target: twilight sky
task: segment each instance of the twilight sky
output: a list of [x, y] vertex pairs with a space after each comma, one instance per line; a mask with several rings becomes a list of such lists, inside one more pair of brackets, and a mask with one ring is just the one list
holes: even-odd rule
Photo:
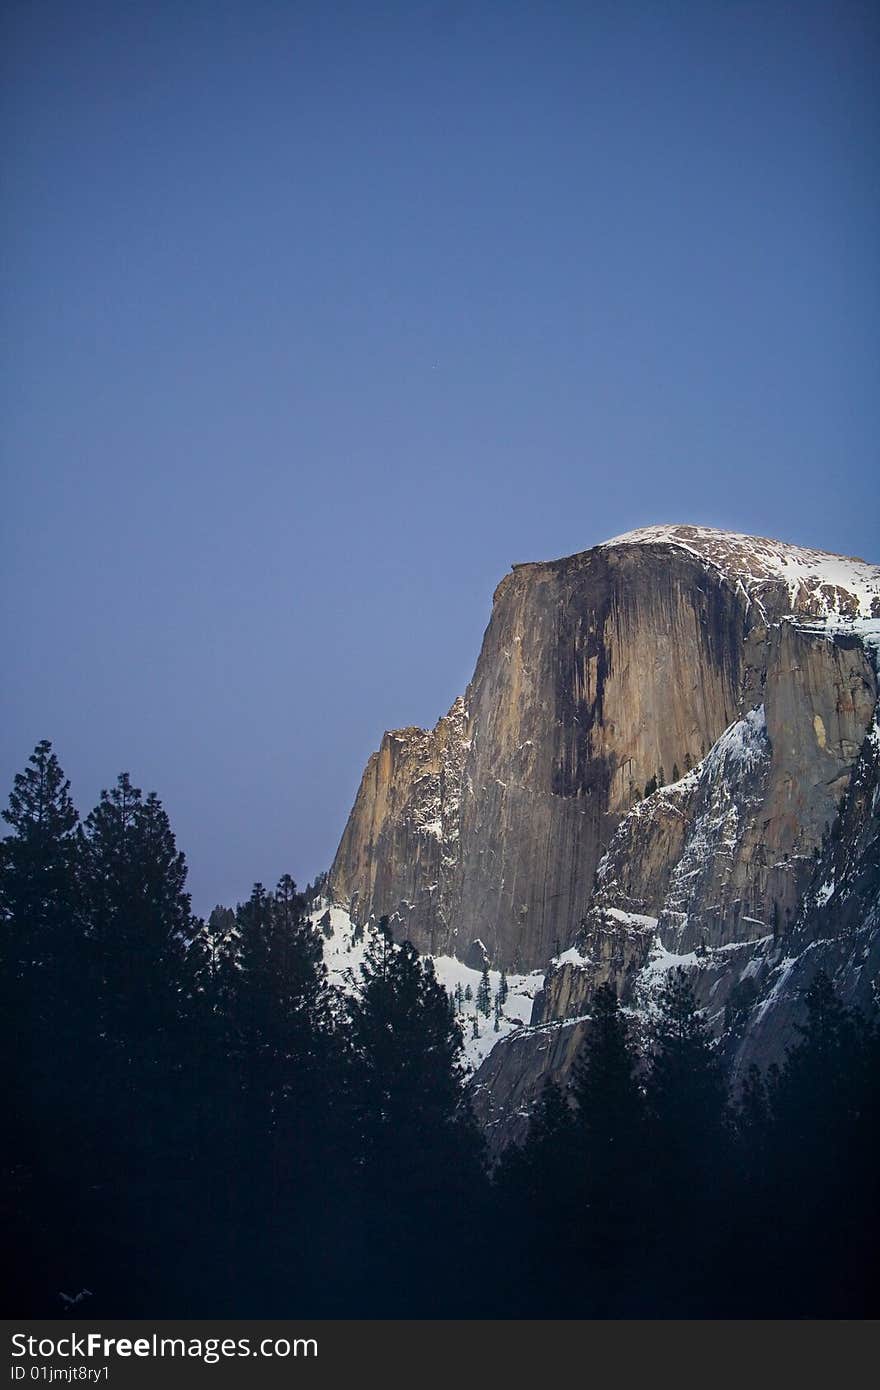
[[878, 162], [880, 24], [872, 3], [754, 0], [409, 3], [273, 0], [107, 3], [18, 0], [3, 7], [0, 142], [5, 196], [2, 271], [2, 591], [6, 653], [0, 757], [1, 800], [39, 737], [51, 737], [84, 814], [121, 769], [163, 799], [189, 864], [195, 908], [204, 912], [290, 870], [302, 884], [330, 863], [366, 758], [388, 726], [434, 723], [470, 678], [496, 583], [514, 561], [555, 558], [651, 521], [697, 521], [879, 559], [877, 491], [880, 192]]

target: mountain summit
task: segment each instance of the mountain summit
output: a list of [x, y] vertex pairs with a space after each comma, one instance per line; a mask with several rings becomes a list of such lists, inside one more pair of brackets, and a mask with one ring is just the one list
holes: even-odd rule
[[836, 613], [849, 616], [880, 617], [880, 568], [855, 557], [845, 557], [776, 540], [709, 528], [684, 525], [657, 525], [638, 529], [606, 541], [601, 548], [613, 548], [625, 545], [668, 545], [692, 554], [714, 568], [731, 583], [741, 583], [750, 595], [758, 599], [765, 586], [781, 582], [787, 587], [791, 611], [826, 616]]
[[558, 561], [517, 565], [499, 584], [473, 680], [433, 731], [406, 728], [386, 733], [368, 764], [330, 874], [331, 897], [360, 923], [383, 914], [424, 953], [464, 958], [477, 939], [495, 968], [548, 971], [531, 1023], [545, 1036], [540, 1049], [526, 1027], [488, 1058], [493, 1106], [538, 1080], [546, 1069], [564, 1070], [597, 985], [610, 980], [633, 1006], [649, 996], [652, 982], [672, 961], [692, 969], [718, 1033], [737, 1019], [736, 1045], [743, 1058], [779, 1052], [793, 1020], [801, 956], [814, 971], [823, 961], [848, 999], [866, 997], [880, 970], [877, 937], [877, 654], [880, 643], [880, 568], [860, 560], [709, 528], [668, 525], [643, 528]]

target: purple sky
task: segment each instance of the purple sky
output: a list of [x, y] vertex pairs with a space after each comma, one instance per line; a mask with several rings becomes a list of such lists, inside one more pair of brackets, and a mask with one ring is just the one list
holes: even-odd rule
[[876, 5], [845, 3], [374, 3], [27, 3], [4, 5], [2, 147], [4, 185], [2, 586], [7, 652], [0, 754], [3, 797], [38, 738], [51, 737], [84, 813], [121, 769], [162, 797], [189, 862], [195, 906], [203, 911], [289, 869], [301, 883], [330, 863], [367, 756], [387, 726], [433, 723], [470, 678], [495, 584], [512, 562], [569, 554], [636, 525], [671, 520], [726, 526], [877, 558], [878, 314], [878, 26]]

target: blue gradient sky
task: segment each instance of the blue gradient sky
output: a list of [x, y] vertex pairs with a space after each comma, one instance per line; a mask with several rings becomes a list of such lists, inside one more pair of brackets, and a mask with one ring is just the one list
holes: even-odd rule
[[163, 798], [189, 862], [196, 908], [205, 910], [289, 869], [302, 882], [330, 863], [365, 760], [386, 726], [433, 722], [470, 678], [495, 584], [512, 562], [559, 557], [639, 524], [677, 519], [753, 531], [877, 559], [878, 317], [878, 30], [876, 6], [847, 3], [336, 3], [27, 3], [4, 6], [2, 148], [4, 186], [2, 587], [7, 654], [0, 753], [3, 796], [38, 738], [52, 738], [84, 812], [121, 768]]

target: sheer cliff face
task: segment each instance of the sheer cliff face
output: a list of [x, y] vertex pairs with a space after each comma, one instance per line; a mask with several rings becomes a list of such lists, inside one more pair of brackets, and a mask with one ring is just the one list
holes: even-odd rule
[[349, 908], [352, 918], [361, 924], [385, 914], [393, 915], [398, 936], [412, 941], [422, 952], [436, 954], [446, 950], [450, 940], [448, 901], [449, 884], [457, 855], [460, 801], [467, 725], [464, 703], [460, 698], [431, 732], [412, 727], [384, 734], [380, 748], [369, 760], [331, 872], [331, 892], [335, 900]]
[[[474, 677], [465, 695], [431, 733], [411, 728], [387, 734], [367, 768], [331, 873], [331, 891], [359, 921], [388, 913], [397, 931], [426, 952], [462, 954], [479, 937], [494, 964], [511, 969], [537, 969], [574, 940], [581, 920], [609, 907], [652, 918], [680, 948], [750, 939], [792, 920], [804, 889], [811, 857], [830, 823], [871, 720], [877, 688], [872, 665], [857, 634], [828, 636], [829, 614], [841, 628], [880, 609], [879, 573], [868, 566], [772, 542], [692, 528], [652, 528], [558, 562], [517, 566], [499, 585]], [[744, 719], [747, 748], [716, 749], [726, 729]], [[731, 768], [743, 785], [723, 804]], [[679, 785], [645, 798], [654, 781]], [[551, 988], [543, 1006], [555, 1017]]]
[[360, 920], [387, 913], [398, 918], [399, 930], [425, 951], [462, 951], [476, 937], [484, 942], [494, 963], [510, 968], [536, 968], [569, 939], [587, 903], [599, 857], [622, 816], [642, 795], [651, 778], [696, 764], [735, 715], [743, 669], [744, 596], [719, 577], [709, 577], [693, 557], [656, 546], [595, 550], [555, 563], [517, 566], [500, 584], [473, 680], [463, 700], [431, 733], [410, 729], [388, 734], [368, 765], [331, 873], [332, 892]]
[[470, 716], [470, 739], [460, 811], [460, 847], [450, 901], [454, 923], [485, 942], [492, 958], [510, 968], [534, 969], [568, 941], [589, 897], [600, 856], [621, 818], [655, 776], [697, 762], [734, 715], [740, 681], [744, 607], [740, 597], [720, 584], [697, 584], [689, 558], [624, 547], [618, 551], [597, 550], [554, 565], [520, 566], [500, 585], [475, 676], [466, 698]]

